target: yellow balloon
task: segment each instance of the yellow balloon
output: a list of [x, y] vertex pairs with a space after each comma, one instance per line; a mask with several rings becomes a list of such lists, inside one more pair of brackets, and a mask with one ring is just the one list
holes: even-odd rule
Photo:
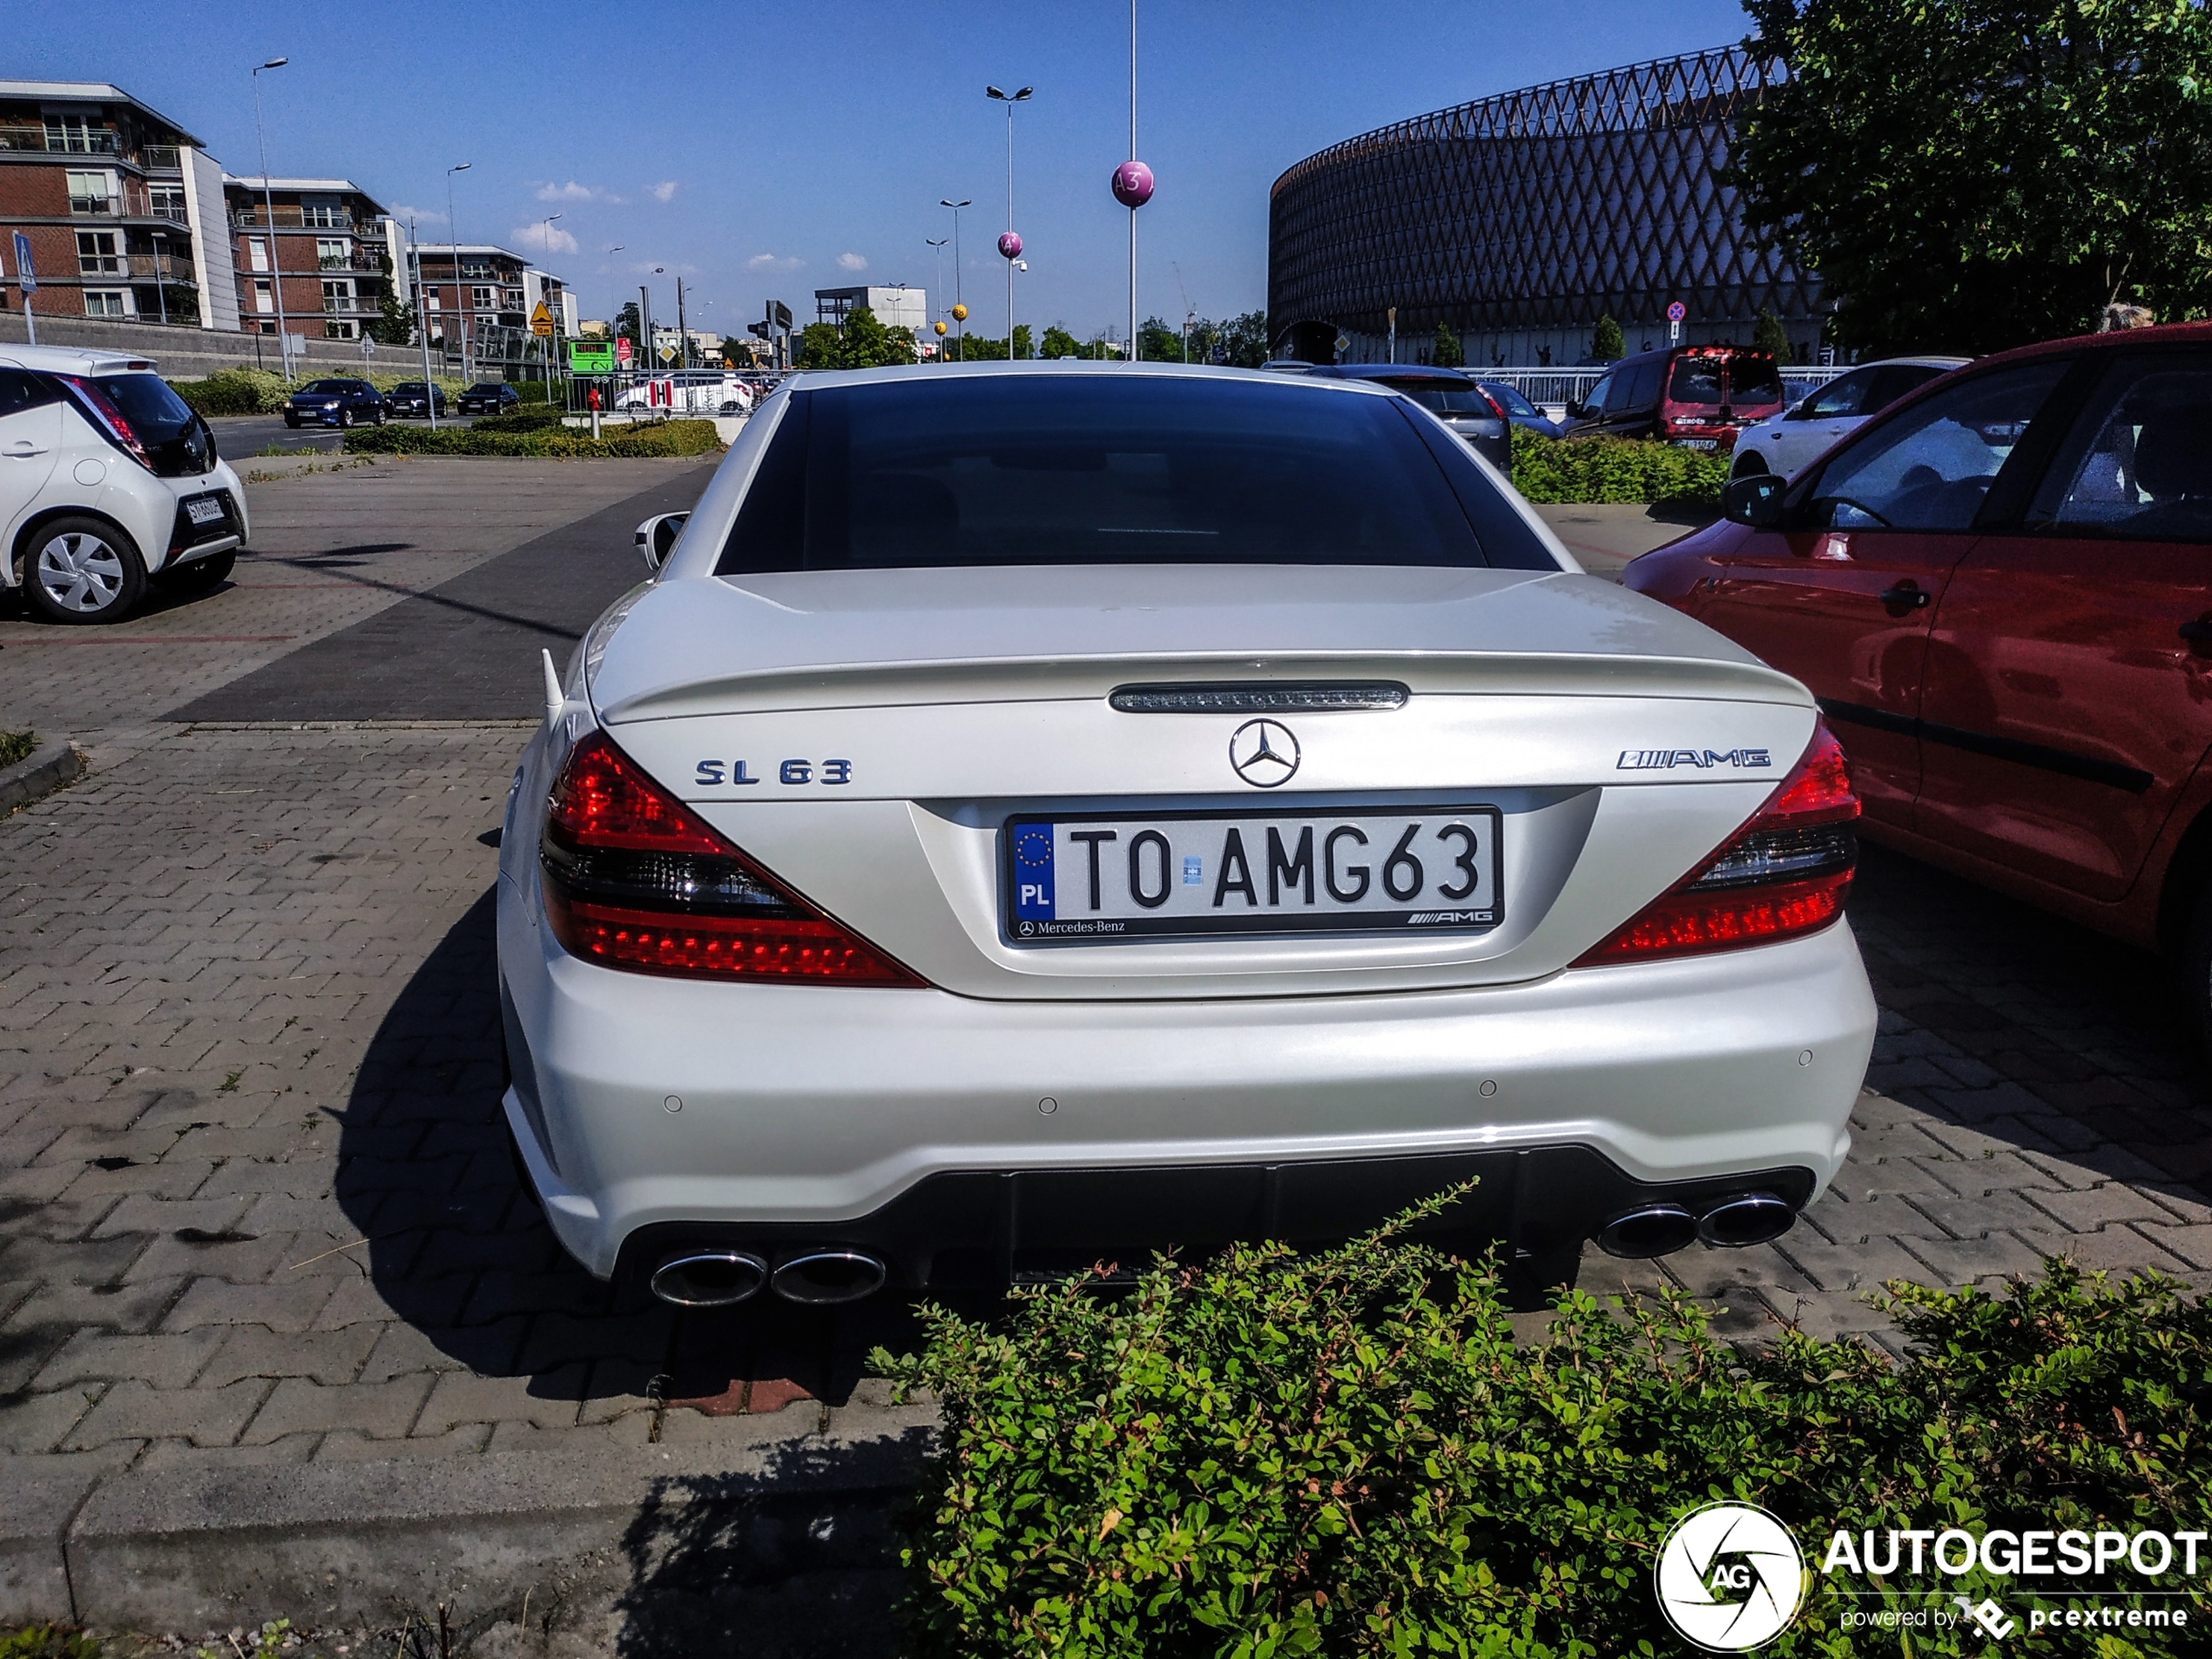
[[947, 326], [941, 320], [933, 325], [934, 333], [939, 336], [943, 336], [947, 332]]
[[964, 321], [968, 314], [964, 304], [956, 304], [952, 309], [952, 315], [957, 320]]

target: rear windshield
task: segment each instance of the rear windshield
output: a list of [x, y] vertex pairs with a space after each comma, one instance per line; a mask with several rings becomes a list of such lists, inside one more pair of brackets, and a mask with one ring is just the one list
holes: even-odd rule
[[423, 392], [428, 389], [425, 383], [418, 382], [401, 382], [394, 388], [395, 393], [406, 394], [415, 394]]
[[717, 564], [718, 574], [903, 567], [1109, 563], [1379, 564], [1558, 568], [1461, 442], [1393, 401], [1314, 386], [1164, 376], [1073, 374], [981, 375], [794, 390]]
[[318, 380], [301, 389], [307, 394], [341, 394], [353, 389], [353, 382], [342, 380]]
[[[1775, 360], [1764, 354], [1739, 352], [1723, 355], [1703, 355], [1681, 358], [1676, 361], [1669, 386], [1668, 401], [1676, 404], [1719, 406], [1724, 401], [1743, 404], [1759, 404], [1782, 401], [1784, 395]], [[1723, 380], [1724, 373], [1728, 381], [1724, 397]]]
[[499, 383], [478, 383], [472, 386], [468, 389], [473, 394], [496, 395], [502, 389]]
[[1494, 411], [1477, 389], [1428, 381], [1393, 382], [1379, 381], [1436, 413], [1450, 415], [1494, 415]]
[[1511, 415], [1524, 417], [1541, 417], [1541, 412], [1514, 388], [1500, 383], [1482, 382], [1483, 388]]
[[100, 376], [91, 383], [116, 404], [131, 425], [146, 441], [173, 438], [192, 424], [194, 415], [161, 376], [151, 373]]

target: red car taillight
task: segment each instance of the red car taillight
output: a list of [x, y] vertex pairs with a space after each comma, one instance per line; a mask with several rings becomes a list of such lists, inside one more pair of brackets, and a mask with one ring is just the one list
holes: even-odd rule
[[1608, 939], [1575, 962], [1578, 968], [1723, 950], [1776, 941], [1824, 928], [1839, 916], [1855, 870], [1858, 841], [1852, 826], [1861, 813], [1842, 747], [1823, 725], [1817, 725], [1807, 751], [1764, 806], [1708, 859]]
[[677, 977], [819, 981], [914, 988], [925, 982], [776, 880], [658, 785], [600, 732], [577, 745], [553, 784], [540, 848], [545, 909], [556, 937], [572, 955], [604, 967]]
[[71, 375], [55, 377], [71, 388], [81, 408], [109, 442], [151, 470], [153, 467], [145, 445], [118, 406], [90, 379]]

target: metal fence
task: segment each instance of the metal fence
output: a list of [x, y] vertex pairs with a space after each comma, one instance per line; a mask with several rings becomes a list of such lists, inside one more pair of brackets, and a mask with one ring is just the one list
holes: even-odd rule
[[[1568, 368], [1527, 367], [1484, 369], [1471, 368], [1465, 371], [1479, 379], [1510, 386], [1534, 404], [1548, 408], [1562, 408], [1569, 402], [1582, 398], [1610, 369], [1609, 366]], [[1848, 369], [1848, 366], [1824, 368], [1791, 365], [1783, 367], [1782, 375], [1787, 401], [1793, 404]]]

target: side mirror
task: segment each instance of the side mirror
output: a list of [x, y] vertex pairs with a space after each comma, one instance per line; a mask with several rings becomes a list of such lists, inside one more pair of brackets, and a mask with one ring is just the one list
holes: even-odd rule
[[1786, 480], [1769, 472], [1730, 480], [1723, 487], [1721, 496], [1722, 514], [1729, 522], [1760, 529], [1779, 529], [1784, 518]]
[[664, 566], [690, 516], [687, 511], [654, 516], [639, 523], [635, 535], [636, 544], [650, 571], [657, 574]]

